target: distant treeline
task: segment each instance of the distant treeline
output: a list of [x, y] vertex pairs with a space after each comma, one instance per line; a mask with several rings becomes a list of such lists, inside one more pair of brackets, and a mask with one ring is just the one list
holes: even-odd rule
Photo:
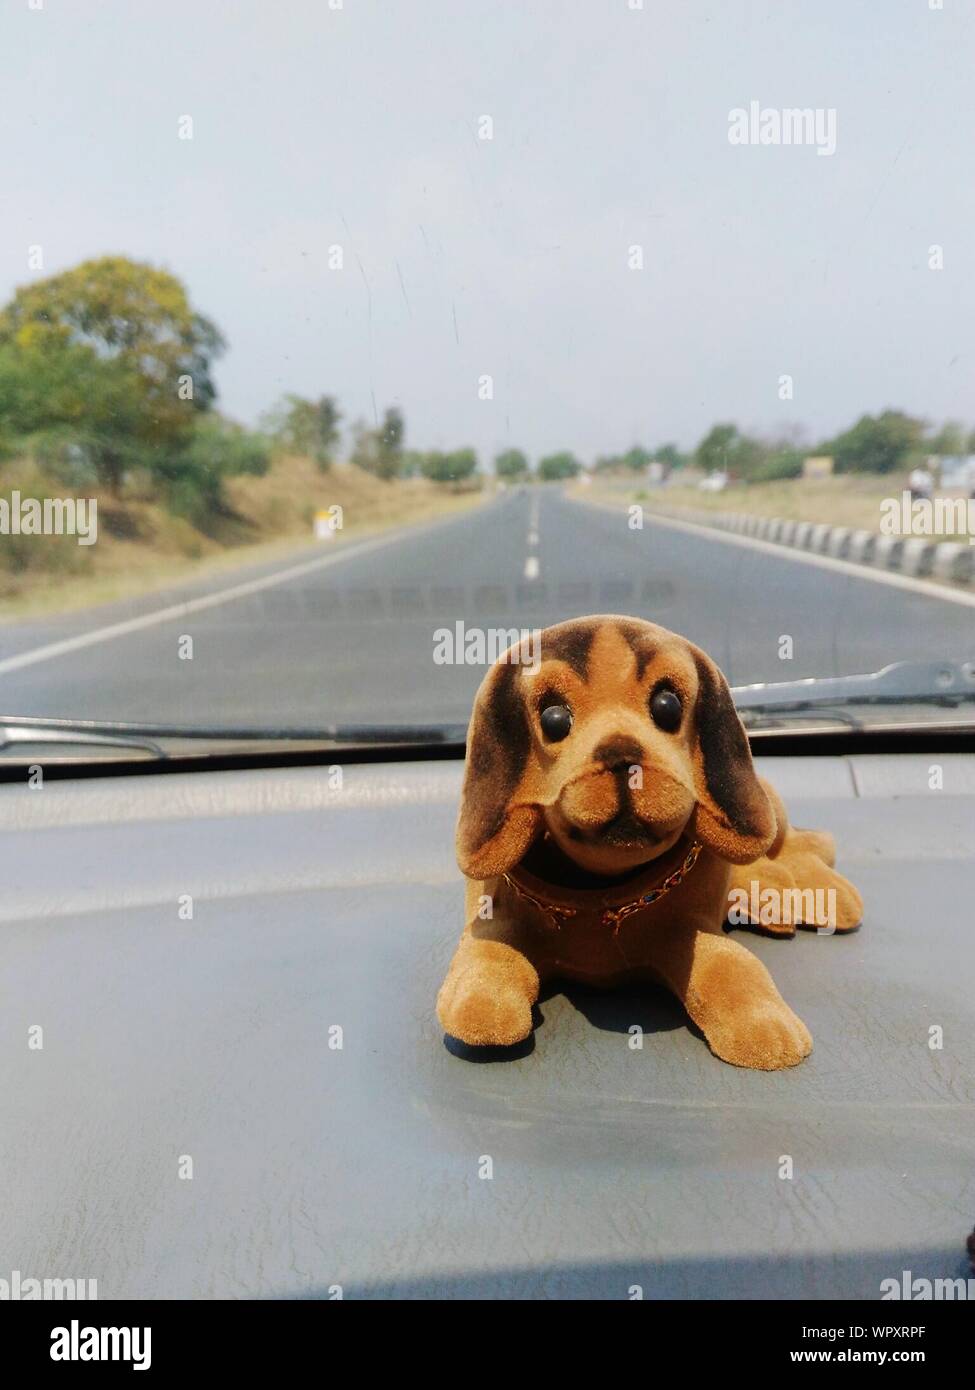
[[[217, 411], [212, 366], [227, 345], [217, 325], [194, 309], [182, 283], [168, 272], [121, 257], [103, 257], [21, 287], [0, 313], [0, 459], [30, 456], [51, 479], [70, 487], [103, 486], [118, 495], [133, 475], [151, 486], [173, 512], [202, 527], [225, 508], [223, 481], [232, 475], [266, 473], [275, 449], [308, 455], [326, 472], [338, 456], [342, 415], [332, 395], [312, 400], [287, 394], [253, 431], [229, 421]], [[928, 454], [956, 455], [975, 451], [975, 433], [952, 421], [933, 432], [926, 421], [889, 409], [876, 417], [866, 415], [836, 437], [805, 448], [796, 437], [766, 441], [743, 432], [733, 423], [714, 424], [694, 450], [684, 454], [673, 442], [596, 459], [592, 471], [644, 471], [655, 461], [668, 472], [691, 466], [753, 481], [797, 476], [808, 453], [832, 455], [837, 472], [893, 472]], [[357, 420], [349, 428], [349, 460], [382, 480], [422, 476], [443, 484], [461, 484], [479, 471], [474, 448], [426, 451], [407, 449], [404, 412], [391, 405], [374, 429]], [[555, 452], [532, 463], [523, 451], [509, 447], [492, 461], [499, 479], [569, 479], [584, 468], [573, 452]]]
[[[783, 439], [766, 439], [743, 432], [733, 422], [713, 425], [693, 450], [684, 452], [672, 441], [651, 449], [636, 444], [623, 454], [598, 456], [589, 472], [646, 474], [651, 464], [660, 464], [664, 475], [689, 467], [708, 473], [721, 471], [748, 483], [795, 478], [802, 474], [804, 459], [814, 454], [832, 457], [836, 473], [890, 473], [912, 467], [930, 455], [953, 456], [975, 453], [975, 432], [954, 421], [934, 429], [923, 420], [899, 411], [887, 410], [876, 416], [863, 415], [847, 430], [811, 445], [800, 443], [796, 435]], [[369, 471], [385, 477], [423, 475], [442, 481], [468, 478], [477, 468], [477, 456], [471, 448], [449, 453], [421, 453], [401, 450], [403, 423], [401, 413], [391, 409], [379, 430], [356, 429], [352, 459]], [[567, 479], [587, 470], [572, 452], [563, 451], [543, 456], [534, 465], [524, 451], [510, 447], [493, 458], [494, 471], [501, 480], [518, 481], [535, 476], [542, 480]], [[295, 410], [306, 404], [312, 413], [317, 407], [292, 399]]]
[[930, 455], [953, 456], [975, 453], [975, 432], [954, 421], [934, 429], [925, 421], [896, 410], [887, 410], [876, 416], [864, 414], [847, 430], [812, 445], [801, 445], [794, 436], [782, 439], [765, 439], [744, 433], [733, 423], [714, 424], [694, 449], [684, 454], [671, 442], [651, 451], [636, 445], [625, 454], [596, 459], [594, 472], [645, 472], [652, 462], [662, 463], [666, 472], [691, 466], [705, 472], [721, 471], [741, 480], [754, 482], [799, 477], [806, 457], [813, 455], [832, 456], [836, 473], [890, 473], [911, 467]]

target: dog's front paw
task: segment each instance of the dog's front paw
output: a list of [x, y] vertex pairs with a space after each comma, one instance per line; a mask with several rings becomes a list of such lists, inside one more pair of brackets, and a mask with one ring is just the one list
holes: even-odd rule
[[446, 983], [438, 998], [437, 1007], [438, 1018], [446, 1033], [464, 1043], [473, 1046], [512, 1046], [525, 1040], [532, 1031], [532, 1008], [523, 991], [512, 985], [490, 983], [475, 977], [468, 976]]
[[711, 1025], [705, 1032], [712, 1051], [721, 1059], [734, 1065], [769, 1071], [795, 1066], [811, 1053], [813, 1045], [811, 1034], [800, 1018], [782, 1001], [758, 1001]]

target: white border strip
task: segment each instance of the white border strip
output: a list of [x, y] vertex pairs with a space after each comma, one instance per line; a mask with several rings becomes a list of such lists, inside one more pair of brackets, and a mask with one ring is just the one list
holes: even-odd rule
[[320, 571], [348, 559], [377, 550], [416, 535], [420, 535], [457, 521], [460, 517], [452, 516], [393, 530], [376, 538], [355, 543], [319, 558], [211, 593], [33, 649], [0, 661], [0, 675], [12, 672], [199, 612], [290, 582], [304, 575]]
[[[929, 582], [925, 580], [863, 565], [735, 533], [729, 533], [716, 527], [662, 516], [644, 506], [644, 522], [755, 550], [786, 560], [809, 564], [868, 581], [908, 590], [930, 598], [975, 608], [975, 594]], [[623, 513], [626, 504], [619, 505], [567, 496], [568, 501], [610, 512]]]

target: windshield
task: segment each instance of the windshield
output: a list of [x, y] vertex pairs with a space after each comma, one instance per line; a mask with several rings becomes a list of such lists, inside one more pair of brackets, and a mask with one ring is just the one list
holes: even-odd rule
[[[204, 6], [173, 0], [136, 6], [8, 6], [3, 19], [6, 213], [0, 279], [0, 715], [220, 727], [463, 726], [488, 665], [510, 644], [581, 614], [616, 613], [650, 619], [697, 642], [737, 686], [871, 674], [894, 662], [969, 664], [975, 657], [975, 426], [967, 330], [975, 289], [966, 264], [973, 208], [969, 164], [970, 63], [960, 14], [899, 2], [875, 10], [838, 3], [764, 14], [748, 6], [559, 3], [524, 6], [323, 4]], [[940, 719], [943, 688], [912, 690], [911, 720]]]

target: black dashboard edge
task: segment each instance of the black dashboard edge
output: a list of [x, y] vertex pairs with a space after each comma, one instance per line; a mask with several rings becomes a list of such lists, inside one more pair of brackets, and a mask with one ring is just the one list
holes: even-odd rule
[[[314, 749], [241, 750], [231, 753], [184, 755], [156, 759], [141, 757], [62, 760], [39, 757], [6, 765], [0, 760], [0, 784], [23, 782], [33, 768], [42, 767], [45, 779], [55, 780], [101, 778], [180, 773], [428, 761], [461, 760], [467, 751], [463, 740], [425, 744], [345, 745]], [[937, 725], [883, 728], [797, 731], [785, 729], [752, 731], [748, 737], [753, 754], [764, 757], [831, 756], [862, 754], [975, 752], [975, 731], [970, 727]]]

